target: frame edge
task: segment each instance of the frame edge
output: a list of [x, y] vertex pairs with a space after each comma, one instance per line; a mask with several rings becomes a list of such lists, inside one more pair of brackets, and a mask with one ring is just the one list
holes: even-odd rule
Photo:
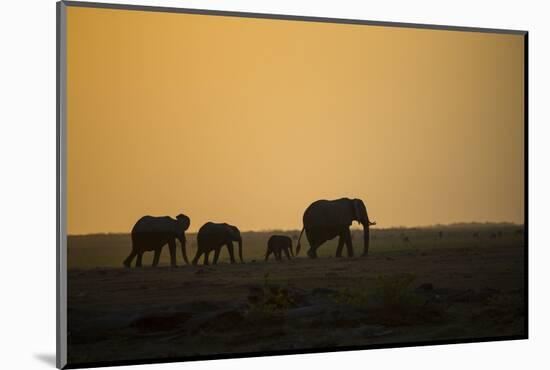
[[67, 364], [67, 266], [66, 243], [66, 140], [65, 136], [66, 130], [66, 68], [67, 46], [66, 41], [67, 37], [66, 28], [67, 23], [66, 4], [60, 0], [56, 5], [56, 132], [56, 304], [56, 368], [63, 369]]
[[90, 8], [100, 8], [105, 9], [177, 13], [218, 16], [264, 19], [295, 21], [362, 25], [423, 29], [434, 30], [489, 33], [519, 35], [525, 35], [528, 30], [499, 29], [475, 27], [444, 25], [399, 22], [367, 20], [344, 18], [334, 18], [318, 16], [306, 16], [283, 14], [261, 13], [207, 9], [169, 7], [163, 6], [141, 5], [122, 4], [95, 2], [90, 2], [66, 0], [61, 0], [66, 6]]
[[[528, 113], [529, 109], [528, 90], [528, 69], [529, 30], [497, 29], [393, 22], [292, 15], [257, 13], [246, 12], [136, 5], [73, 1], [61, 0], [56, 3], [56, 159], [56, 289], [57, 294], [56, 327], [56, 367], [60, 369], [69, 368], [95, 367], [165, 363], [214, 360], [221, 359], [247, 358], [273, 356], [364, 350], [371, 349], [416, 347], [427, 345], [436, 345], [478, 343], [489, 341], [516, 340], [529, 340], [529, 294], [528, 243], [529, 237], [528, 218], [528, 186], [529, 182], [528, 153]], [[498, 338], [480, 338], [452, 341], [431, 341], [416, 343], [391, 343], [387, 345], [334, 348], [321, 348], [310, 350], [264, 352], [260, 351], [252, 353], [225, 355], [202, 356], [186, 358], [182, 357], [159, 359], [130, 360], [95, 363], [67, 364], [67, 261], [66, 196], [66, 161], [67, 157], [66, 142], [67, 119], [66, 115], [67, 99], [67, 15], [66, 11], [68, 6], [77, 7], [178, 13], [219, 16], [330, 23], [334, 23], [454, 31], [490, 33], [519, 35], [524, 37], [524, 114], [525, 166], [524, 170], [525, 186], [524, 194], [525, 200], [524, 233], [525, 255], [525, 297], [526, 315], [524, 335]]]

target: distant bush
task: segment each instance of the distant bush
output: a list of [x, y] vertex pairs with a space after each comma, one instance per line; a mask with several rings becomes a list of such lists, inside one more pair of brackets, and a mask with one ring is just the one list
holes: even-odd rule
[[391, 309], [405, 309], [412, 305], [416, 305], [420, 303], [418, 296], [413, 292], [412, 285], [416, 278], [414, 274], [400, 274], [402, 275], [384, 276], [378, 276], [375, 280], [375, 285], [373, 295], [375, 299], [379, 300], [384, 307]]
[[405, 325], [432, 320], [428, 317], [424, 317], [422, 313], [425, 309], [425, 300], [420, 295], [416, 294], [412, 286], [416, 278], [414, 274], [398, 274], [387, 276], [377, 276], [374, 280], [369, 283], [363, 282], [352, 288], [345, 289], [335, 298], [338, 303], [352, 305], [361, 310], [368, 312], [368, 316], [372, 322], [379, 323], [390, 326], [395, 325]]
[[269, 280], [269, 273], [264, 274], [264, 280], [263, 285], [259, 288], [252, 288], [248, 297], [249, 312], [254, 313], [268, 315], [276, 315], [296, 306], [296, 302], [290, 295], [289, 290], [274, 284]]
[[378, 275], [370, 285], [363, 282], [352, 288], [346, 288], [338, 295], [336, 299], [339, 303], [345, 303], [365, 307], [375, 307], [380, 306], [390, 309], [402, 309], [419, 302], [411, 287], [412, 284], [416, 278], [413, 274], [400, 274], [387, 276]]

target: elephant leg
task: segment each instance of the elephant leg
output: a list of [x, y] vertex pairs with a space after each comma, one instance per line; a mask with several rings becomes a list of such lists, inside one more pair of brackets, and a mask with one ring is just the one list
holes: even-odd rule
[[324, 230], [320, 229], [305, 229], [307, 239], [309, 243], [310, 247], [307, 253], [308, 257], [313, 258], [313, 259], [318, 257], [316, 250], [327, 240], [324, 236]]
[[142, 262], [143, 252], [139, 252], [137, 256], [136, 267], [142, 267]]
[[168, 244], [169, 246], [170, 257], [170, 261], [171, 267], [177, 267], [176, 262], [176, 245], [175, 240], [171, 239]]
[[192, 263], [193, 265], [197, 265], [199, 259], [202, 254], [201, 250], [199, 249], [198, 249], [194, 258], [193, 259]]
[[210, 251], [206, 251], [208, 252], [204, 252], [204, 259], [203, 264], [205, 265], [209, 265], [209, 257]]
[[268, 261], [268, 259], [270, 255], [272, 252], [272, 251], [268, 249], [268, 251], [266, 253], [265, 257], [265, 261]]
[[316, 250], [320, 247], [321, 243], [315, 243], [311, 244], [310, 242], [310, 248], [307, 253], [308, 256], [313, 259], [317, 258], [318, 256], [316, 252]]
[[347, 249], [348, 258], [349, 257], [353, 257], [354, 255], [353, 247], [352, 242], [351, 234], [349, 228], [345, 231], [344, 235], [344, 239]]
[[214, 255], [213, 264], [216, 265], [218, 261], [221, 249], [222, 248], [217, 248], [215, 251]]
[[289, 250], [288, 248], [285, 248], [284, 251], [285, 254], [288, 260], [292, 259], [291, 258], [290, 255]]
[[153, 261], [152, 266], [155, 267], [158, 265], [160, 257], [161, 252], [161, 248], [156, 248], [154, 252], [154, 257]]
[[282, 251], [280, 248], [277, 252], [277, 260], [280, 261], [282, 260]]
[[342, 233], [339, 237], [338, 242], [336, 253], [336, 257], [338, 257], [338, 258], [342, 256], [343, 247], [344, 245], [345, 237]]
[[134, 258], [135, 258], [137, 254], [133, 248], [129, 256], [124, 260], [123, 265], [128, 268], [132, 267], [131, 266], [131, 264]]

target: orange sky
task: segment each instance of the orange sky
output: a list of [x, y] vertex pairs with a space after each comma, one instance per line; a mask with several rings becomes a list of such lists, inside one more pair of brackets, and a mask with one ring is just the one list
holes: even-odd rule
[[140, 215], [176, 215], [181, 212], [191, 216], [191, 232], [207, 221], [229, 222], [245, 230], [300, 228], [303, 211], [312, 201], [346, 196], [364, 199], [371, 217], [382, 227], [477, 221], [509, 221], [521, 223], [524, 217], [523, 36], [274, 20], [68, 7], [68, 233], [128, 232]]

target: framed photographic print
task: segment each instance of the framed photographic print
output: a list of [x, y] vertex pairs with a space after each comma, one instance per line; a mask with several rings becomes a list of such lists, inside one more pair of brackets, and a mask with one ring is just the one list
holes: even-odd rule
[[527, 31], [522, 31], [141, 6], [64, 1], [57, 4], [58, 46], [57, 80], [58, 144], [57, 365], [69, 368], [473, 342], [527, 338]]

